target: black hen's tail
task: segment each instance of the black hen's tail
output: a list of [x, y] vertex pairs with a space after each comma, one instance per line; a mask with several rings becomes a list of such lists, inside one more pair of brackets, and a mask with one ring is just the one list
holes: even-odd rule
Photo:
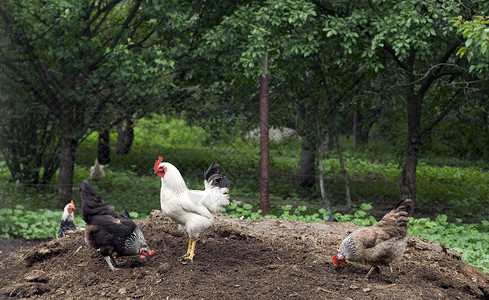
[[229, 180], [220, 173], [219, 170], [220, 165], [215, 163], [213, 163], [208, 169], [205, 173], [205, 180], [212, 186], [218, 187], [221, 188], [229, 188], [229, 184], [230, 184]]
[[92, 217], [98, 215], [111, 215], [117, 217], [120, 215], [112, 209], [110, 209], [102, 199], [96, 194], [94, 189], [89, 181], [85, 180], [80, 187], [80, 191], [82, 202], [82, 217], [84, 221], [88, 224], [92, 224]]
[[131, 219], [131, 218], [128, 211], [125, 209], [118, 214], [122, 217], [124, 217], [130, 219]]

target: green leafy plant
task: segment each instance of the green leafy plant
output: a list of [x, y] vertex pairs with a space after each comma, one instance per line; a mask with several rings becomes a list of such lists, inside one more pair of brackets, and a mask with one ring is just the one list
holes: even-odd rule
[[[460, 16], [453, 18], [453, 25], [456, 26], [465, 39], [465, 45], [456, 52], [459, 57], [467, 56], [467, 58], [472, 64], [470, 68], [470, 71], [482, 72], [487, 70], [487, 62], [489, 58], [488, 27], [489, 29], [489, 16], [477, 15], [473, 20], [465, 20]], [[473, 57], [481, 57], [480, 61], [474, 61]]]
[[410, 235], [422, 237], [434, 242], [438, 242], [444, 244], [449, 248], [462, 254], [462, 259], [483, 270], [484, 272], [489, 273], [489, 253], [487, 253], [487, 246], [489, 242], [489, 235], [486, 234], [489, 229], [489, 221], [483, 219], [480, 224], [464, 224], [461, 219], [457, 219], [453, 222], [449, 222], [447, 215], [438, 215], [434, 220], [426, 218], [411, 219], [408, 229]]
[[[22, 205], [16, 205], [14, 209], [7, 208], [5, 209], [0, 209], [0, 236], [4, 238], [46, 239], [55, 238], [59, 228], [62, 212], [63, 211], [54, 211], [46, 209], [40, 209], [36, 211], [25, 210]], [[83, 227], [84, 223], [80, 216], [75, 216], [75, 221], [78, 226]]]
[[[289, 205], [282, 205], [279, 207], [272, 207], [271, 209], [272, 213], [264, 217], [261, 215], [261, 211], [258, 206], [247, 203], [243, 203], [236, 201], [234, 201], [222, 210], [222, 213], [238, 218], [242, 218], [248, 221], [267, 218], [273, 218], [285, 220], [295, 220], [308, 223], [313, 222], [322, 222], [326, 221], [330, 218], [331, 214], [327, 212], [324, 208], [316, 209], [311, 209], [304, 205], [295, 206]], [[372, 209], [372, 204], [362, 204], [360, 210], [356, 211], [354, 215], [348, 214], [335, 213], [333, 216], [340, 222], [352, 222], [358, 225], [367, 226], [374, 224], [377, 220], [365, 211]]]
[[354, 211], [356, 212], [352, 215], [353, 214], [347, 214], [335, 213], [334, 216], [339, 222], [351, 222], [361, 226], [369, 226], [375, 224], [377, 221], [374, 216], [370, 215], [366, 211], [373, 209], [371, 204], [364, 203], [360, 206], [360, 210]]

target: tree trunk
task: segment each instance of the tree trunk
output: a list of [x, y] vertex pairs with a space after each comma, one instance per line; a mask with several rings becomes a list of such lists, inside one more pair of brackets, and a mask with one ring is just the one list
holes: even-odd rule
[[407, 83], [406, 88], [408, 135], [406, 154], [405, 161], [400, 180], [401, 184], [400, 199], [402, 200], [410, 197], [415, 203], [416, 195], [416, 172], [420, 147], [422, 143], [420, 134], [421, 128], [422, 95], [415, 95], [414, 85], [411, 83], [415, 80], [411, 74], [407, 74], [406, 79]]
[[105, 165], [110, 163], [110, 133], [108, 128], [99, 131], [98, 155], [98, 160], [100, 164]]
[[420, 74], [420, 72], [414, 70], [416, 54], [416, 50], [412, 48], [409, 56], [405, 63], [399, 64], [405, 71], [405, 89], [407, 105], [408, 139], [407, 142], [405, 163], [400, 178], [401, 191], [400, 192], [400, 199], [411, 198], [415, 204], [416, 196], [416, 171], [419, 153], [422, 143], [422, 136], [427, 134], [431, 129], [443, 119], [457, 101], [456, 97], [451, 101], [446, 102], [441, 112], [422, 130], [421, 123], [422, 103], [426, 93], [433, 83], [442, 76], [441, 71], [445, 64], [460, 45], [460, 40], [456, 39], [446, 50], [435, 65], [440, 67], [430, 69], [427, 76], [421, 81], [413, 74]]
[[269, 199], [269, 87], [268, 82], [269, 78], [268, 69], [268, 55], [266, 52], [263, 63], [264, 69], [264, 74], [260, 78], [260, 158], [261, 156], [260, 165], [261, 172], [260, 175], [260, 207], [263, 216], [268, 215], [270, 206]]
[[77, 144], [77, 141], [69, 137], [64, 137], [61, 142], [60, 165], [59, 181], [58, 204], [58, 208], [64, 208], [65, 205], [71, 201], [72, 195], [74, 168], [75, 153]]
[[337, 149], [340, 165], [344, 179], [345, 183], [345, 193], [346, 207], [349, 212], [351, 212], [351, 197], [349, 185], [349, 179], [348, 174], [345, 167], [339, 135], [336, 125], [336, 120], [335, 115], [336, 109], [334, 109], [333, 112], [331, 119], [331, 128], [336, 141]]
[[119, 124], [117, 128], [118, 128], [118, 136], [116, 149], [116, 153], [120, 155], [124, 155], [128, 153], [129, 152], [133, 142], [134, 136], [134, 122], [132, 118], [128, 117]]
[[366, 145], [369, 140], [369, 134], [372, 127], [377, 120], [379, 115], [382, 110], [382, 105], [377, 106], [366, 109], [357, 109], [354, 114], [352, 129], [353, 130], [354, 144], [355, 149], [360, 145]]
[[318, 147], [318, 161], [319, 181], [321, 196], [325, 205], [325, 209], [329, 212], [331, 212], [331, 200], [327, 197], [325, 189], [324, 178], [323, 157], [324, 151], [329, 151], [330, 135], [328, 132], [325, 136], [323, 140], [322, 133], [320, 123], [318, 117], [316, 113], [316, 127], [318, 135], [318, 142], [322, 145]]
[[415, 141], [409, 143], [408, 148], [406, 154], [405, 161], [403, 169], [401, 173], [401, 191], [400, 200], [409, 198], [414, 200], [416, 197], [416, 171], [418, 160], [419, 149], [421, 144], [419, 140]]
[[300, 186], [302, 188], [310, 188], [314, 186], [315, 182], [315, 167], [314, 169], [315, 161], [315, 150], [314, 143], [309, 141], [304, 141], [302, 145], [301, 151], [300, 168], [300, 179], [301, 177]]
[[369, 136], [369, 132], [370, 128], [367, 128], [367, 130], [364, 130], [363, 125], [363, 121], [364, 122], [362, 114], [360, 110], [356, 110], [354, 114], [353, 125], [353, 129], [354, 145], [355, 149], [356, 149], [358, 145], [366, 145], [368, 142]]
[[[299, 117], [301, 121], [300, 129], [299, 133], [302, 138], [301, 152], [300, 163], [300, 184], [299, 184], [301, 188], [310, 188], [314, 186], [315, 182], [315, 170], [316, 158], [315, 160], [316, 142], [317, 138], [313, 131], [311, 131], [312, 126], [315, 126], [315, 121], [314, 117], [316, 114], [316, 110], [311, 108], [310, 106], [305, 106], [301, 105], [300, 108]], [[310, 113], [309, 110], [313, 111], [315, 113]]]

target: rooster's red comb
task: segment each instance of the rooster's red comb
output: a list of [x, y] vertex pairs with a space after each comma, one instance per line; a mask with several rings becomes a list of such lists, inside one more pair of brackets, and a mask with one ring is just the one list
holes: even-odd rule
[[74, 208], [75, 206], [73, 199], [72, 201], [71, 199], [71, 204]]
[[158, 160], [155, 161], [154, 170], [155, 171], [157, 170], [160, 164], [163, 160], [163, 157], [160, 156], [158, 159]]

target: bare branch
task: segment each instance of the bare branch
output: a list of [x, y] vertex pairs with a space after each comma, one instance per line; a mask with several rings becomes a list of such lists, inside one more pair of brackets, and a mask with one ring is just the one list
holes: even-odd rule
[[459, 96], [460, 92], [457, 92], [452, 98], [446, 102], [443, 109], [424, 129], [423, 127], [420, 131], [420, 137], [424, 136], [431, 131], [433, 127], [434, 127], [443, 120], [444, 117], [450, 112], [454, 105], [458, 103], [460, 100]]
[[443, 66], [453, 54], [460, 44], [460, 40], [455, 40], [449, 47], [445, 52], [436, 65], [440, 66], [439, 67], [432, 70], [429, 74], [431, 75], [427, 77], [427, 78], [421, 85], [420, 89], [418, 90], [418, 94], [423, 95], [425, 94], [428, 89], [435, 80], [439, 78], [439, 74], [440, 74]]

